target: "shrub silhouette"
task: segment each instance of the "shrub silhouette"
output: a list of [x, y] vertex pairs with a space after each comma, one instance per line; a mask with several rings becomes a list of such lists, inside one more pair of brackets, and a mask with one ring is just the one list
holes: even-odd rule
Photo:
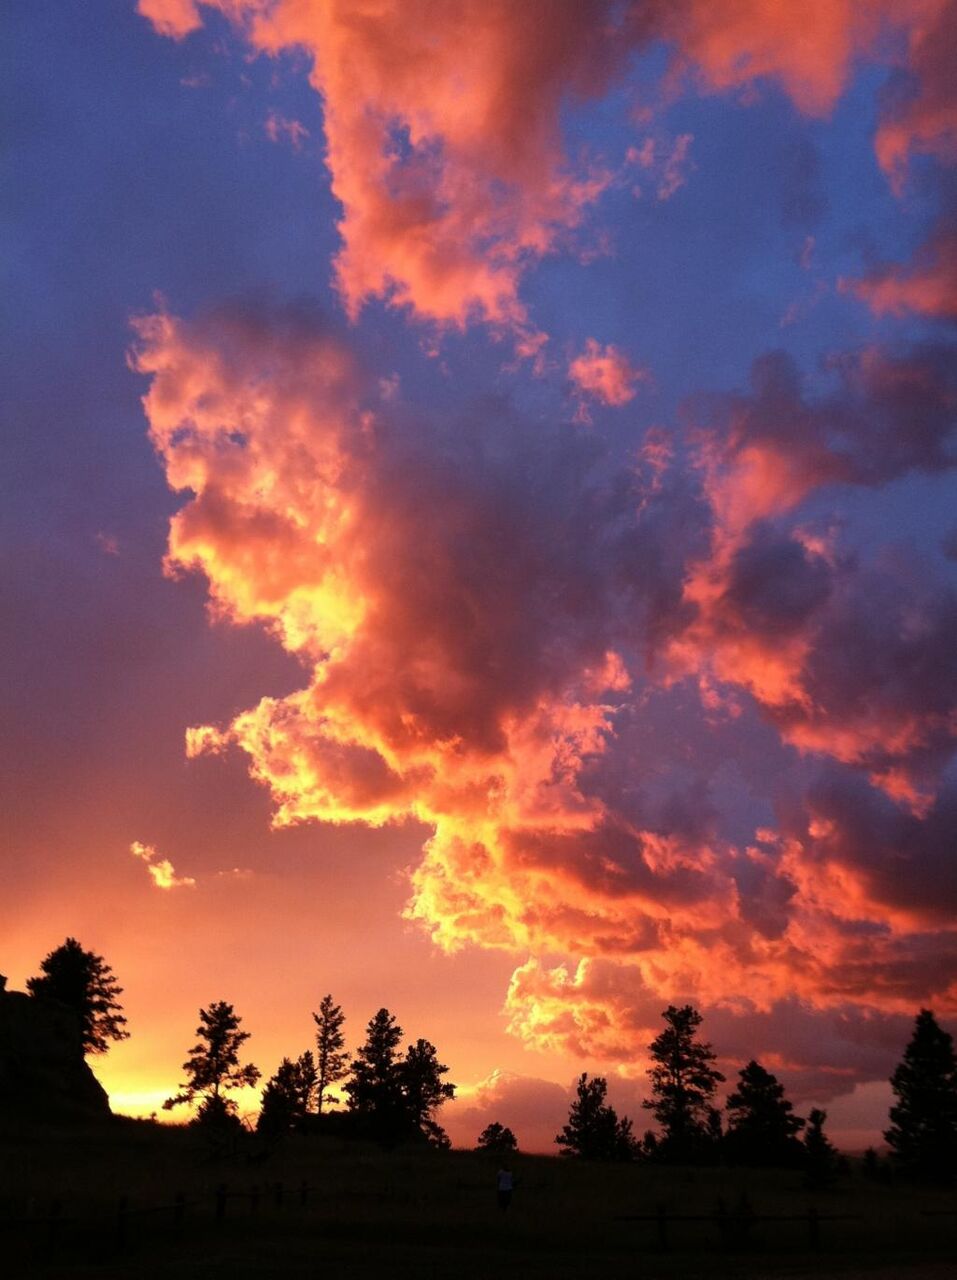
[[504, 1154], [513, 1154], [517, 1152], [518, 1148], [517, 1140], [512, 1130], [498, 1122], [492, 1122], [482, 1131], [477, 1140], [477, 1150], [491, 1153]]

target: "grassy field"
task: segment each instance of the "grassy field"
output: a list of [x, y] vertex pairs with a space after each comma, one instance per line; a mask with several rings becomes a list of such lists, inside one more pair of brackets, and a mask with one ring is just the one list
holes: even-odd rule
[[[507, 1215], [496, 1207], [493, 1163], [472, 1153], [401, 1150], [391, 1153], [325, 1138], [292, 1139], [270, 1152], [253, 1139], [228, 1157], [214, 1157], [192, 1131], [133, 1124], [67, 1137], [61, 1134], [15, 1138], [0, 1144], [0, 1276], [175, 1278], [263, 1277], [394, 1278], [413, 1280], [563, 1279], [567, 1277], [791, 1277], [954, 1277], [957, 1263], [957, 1195], [953, 1192], [883, 1185], [854, 1174], [825, 1193], [806, 1192], [799, 1174], [584, 1165], [547, 1157], [518, 1157], [513, 1164], [519, 1183]], [[668, 1222], [664, 1249], [655, 1216], [712, 1214], [723, 1198], [730, 1222], [723, 1232], [714, 1221]], [[802, 1215], [798, 1221], [755, 1222], [745, 1236], [734, 1226], [743, 1194], [756, 1215]], [[820, 1214], [820, 1249], [813, 1249], [806, 1215], [812, 1205]], [[227, 1187], [223, 1218], [217, 1218], [217, 1187]]]

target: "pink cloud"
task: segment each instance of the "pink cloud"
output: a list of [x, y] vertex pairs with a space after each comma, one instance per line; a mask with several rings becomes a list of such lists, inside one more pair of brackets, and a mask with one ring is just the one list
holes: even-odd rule
[[858, 296], [877, 314], [901, 315], [912, 312], [942, 319], [957, 319], [957, 232], [951, 228], [949, 215], [917, 253], [909, 266], [891, 265], [876, 268], [860, 279], [840, 281], [841, 288]]
[[647, 371], [634, 366], [625, 353], [611, 343], [602, 347], [596, 339], [588, 338], [584, 351], [571, 361], [569, 367], [569, 378], [580, 393], [591, 395], [606, 405], [620, 407], [630, 402], [636, 396], [638, 383], [648, 376]]
[[[387, 0], [370, 16], [358, 2], [304, 0], [140, 0], [139, 11], [161, 33], [180, 39], [201, 25], [201, 8], [219, 9], [238, 26], [254, 50], [271, 55], [296, 47], [311, 58], [310, 81], [324, 101], [325, 157], [342, 211], [336, 278], [346, 311], [354, 318], [368, 298], [382, 298], [442, 327], [480, 320], [512, 335], [521, 354], [536, 355], [543, 342], [519, 294], [528, 267], [568, 239], [613, 178], [597, 159], [570, 158], [559, 128], [561, 104], [600, 96], [626, 72], [631, 52], [659, 36], [673, 44], [677, 69], [691, 67], [703, 87], [720, 93], [772, 76], [807, 115], [827, 115], [841, 94], [854, 58], [872, 52], [886, 26], [904, 30], [910, 40], [908, 65], [923, 87], [909, 110], [884, 122], [878, 143], [883, 164], [894, 166], [915, 147], [943, 152], [950, 109], [928, 31], [944, 10], [943, 0], [867, 3], [856, 0], [817, 0], [797, 11], [768, 0], [740, 0], [730, 7], [695, 1], [620, 7], [611, 0], [555, 6], [546, 0], [469, 0], [439, 7], [425, 0]], [[683, 133], [663, 160], [656, 185], [659, 199], [669, 199], [685, 180], [691, 136]], [[653, 157], [647, 145], [632, 157], [647, 167]]]
[[298, 120], [285, 117], [275, 111], [271, 111], [267, 116], [264, 128], [267, 138], [274, 143], [285, 141], [296, 151], [300, 151], [305, 141], [309, 136], [309, 130]]

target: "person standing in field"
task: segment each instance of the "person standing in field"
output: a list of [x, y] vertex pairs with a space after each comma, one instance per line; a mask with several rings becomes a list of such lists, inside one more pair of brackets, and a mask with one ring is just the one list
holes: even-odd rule
[[499, 1207], [503, 1212], [507, 1210], [511, 1202], [514, 1185], [513, 1175], [508, 1164], [503, 1163], [496, 1175], [497, 1199]]

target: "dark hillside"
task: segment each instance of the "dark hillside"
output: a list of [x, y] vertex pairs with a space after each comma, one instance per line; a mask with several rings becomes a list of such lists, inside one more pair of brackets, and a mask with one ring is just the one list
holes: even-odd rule
[[[954, 1194], [880, 1184], [854, 1173], [833, 1191], [809, 1194], [797, 1174], [590, 1164], [543, 1157], [516, 1157], [517, 1191], [507, 1214], [495, 1205], [495, 1162], [474, 1153], [380, 1149], [326, 1138], [296, 1138], [272, 1149], [249, 1136], [232, 1153], [214, 1155], [194, 1131], [119, 1120], [105, 1130], [35, 1135], [5, 1142], [0, 1177], [0, 1225], [7, 1277], [240, 1277], [307, 1276], [483, 1279], [490, 1277], [580, 1277], [805, 1276], [945, 1277], [957, 1238]], [[819, 1215], [815, 1250], [807, 1213], [813, 1207]], [[794, 1219], [746, 1223], [749, 1214]], [[681, 1222], [675, 1215], [710, 1216], [711, 1220]], [[663, 1248], [658, 1206], [665, 1214]], [[723, 1224], [714, 1218], [723, 1201]]]

